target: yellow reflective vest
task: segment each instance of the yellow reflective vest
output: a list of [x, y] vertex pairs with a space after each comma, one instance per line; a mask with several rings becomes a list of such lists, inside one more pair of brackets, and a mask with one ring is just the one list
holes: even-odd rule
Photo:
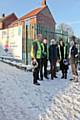
[[39, 40], [35, 40], [32, 42], [31, 53], [31, 58], [33, 58], [40, 59], [41, 57], [41, 42]]

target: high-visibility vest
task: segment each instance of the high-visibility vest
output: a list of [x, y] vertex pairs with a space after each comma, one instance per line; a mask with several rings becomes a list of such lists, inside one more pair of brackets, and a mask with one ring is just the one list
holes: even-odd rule
[[42, 49], [43, 54], [47, 56], [47, 60], [49, 57], [49, 49], [47, 44], [47, 52], [44, 51], [44, 45], [45, 44], [41, 43]]
[[33, 47], [33, 46], [32, 44], [31, 51], [31, 58], [35, 58]]
[[[60, 45], [58, 45], [59, 51], [59, 55], [61, 60], [61, 54]], [[66, 46], [64, 46], [64, 59], [66, 56]]]
[[39, 59], [41, 58], [41, 53], [42, 55], [41, 50], [41, 42], [37, 41], [38, 50], [37, 51], [36, 58]]
[[[31, 58], [35, 58], [40, 59], [41, 57], [41, 45], [40, 41], [36, 40], [34, 41], [33, 41], [31, 49]], [[36, 52], [36, 56], [35, 57], [34, 45], [36, 42], [37, 44], [37, 48], [38, 48]]]

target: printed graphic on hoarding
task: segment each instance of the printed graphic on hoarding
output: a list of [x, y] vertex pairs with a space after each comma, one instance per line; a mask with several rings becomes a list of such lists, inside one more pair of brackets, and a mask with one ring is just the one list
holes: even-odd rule
[[0, 55], [1, 57], [5, 57], [9, 58], [18, 59], [22, 60], [22, 26], [17, 26], [19, 27], [15, 27], [3, 30], [0, 30]]

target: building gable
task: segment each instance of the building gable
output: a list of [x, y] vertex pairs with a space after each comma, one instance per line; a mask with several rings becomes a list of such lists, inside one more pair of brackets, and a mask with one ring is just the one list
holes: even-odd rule
[[44, 16], [50, 19], [53, 23], [54, 24], [55, 23], [56, 24], [55, 20], [52, 15], [47, 5], [44, 10], [43, 8], [42, 12], [41, 10], [38, 15], [42, 14]]

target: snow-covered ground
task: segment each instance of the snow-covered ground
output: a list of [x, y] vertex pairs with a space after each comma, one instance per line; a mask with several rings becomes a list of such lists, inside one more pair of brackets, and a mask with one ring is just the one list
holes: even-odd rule
[[[76, 100], [80, 100], [80, 95], [79, 93], [80, 89], [76, 89], [80, 87], [80, 82], [78, 83], [70, 82], [69, 80], [71, 77], [71, 71], [69, 68], [68, 74], [68, 78], [67, 80], [63, 79], [60, 79], [61, 75], [61, 72], [57, 72], [57, 74], [58, 78], [53, 80], [49, 79], [49, 80], [44, 79], [43, 81], [38, 81], [40, 82], [40, 86], [35, 86], [37, 85], [32, 84], [32, 72], [29, 72], [18, 69], [14, 66], [11, 66], [5, 63], [1, 62], [0, 63], [0, 120], [80, 120], [77, 118], [79, 118], [80, 108], [78, 107], [77, 109], [76, 105], [80, 106], [79, 101]], [[74, 114], [76, 113], [73, 113], [77, 111], [77, 115]], [[75, 101], [76, 103], [76, 104], [74, 103]], [[75, 97], [75, 99], [73, 98]], [[75, 117], [76, 115], [77, 117]], [[22, 64], [21, 65], [22, 67]], [[50, 79], [50, 76], [49, 77]], [[73, 100], [74, 99], [74, 102]], [[76, 109], [73, 109], [74, 108]]]
[[72, 81], [68, 88], [66, 88], [66, 90], [62, 92], [63, 93], [57, 95], [53, 100], [52, 104], [50, 108], [46, 109], [46, 112], [42, 114], [40, 120], [80, 120], [80, 82], [75, 83], [73, 82]]
[[69, 70], [68, 74], [68, 78], [67, 80], [61, 79], [60, 80], [61, 74], [59, 71], [57, 74], [58, 78], [53, 80], [48, 80], [44, 79], [44, 81], [40, 81], [40, 86], [35, 86], [37, 85], [32, 84], [32, 72], [23, 71], [13, 66], [11, 66], [2, 62], [0, 62], [0, 120], [39, 120], [41, 115], [46, 111], [46, 109], [50, 108], [52, 104], [53, 98], [55, 98], [55, 96], [65, 90], [71, 83], [69, 80], [70, 76], [71, 78], [71, 73]]

